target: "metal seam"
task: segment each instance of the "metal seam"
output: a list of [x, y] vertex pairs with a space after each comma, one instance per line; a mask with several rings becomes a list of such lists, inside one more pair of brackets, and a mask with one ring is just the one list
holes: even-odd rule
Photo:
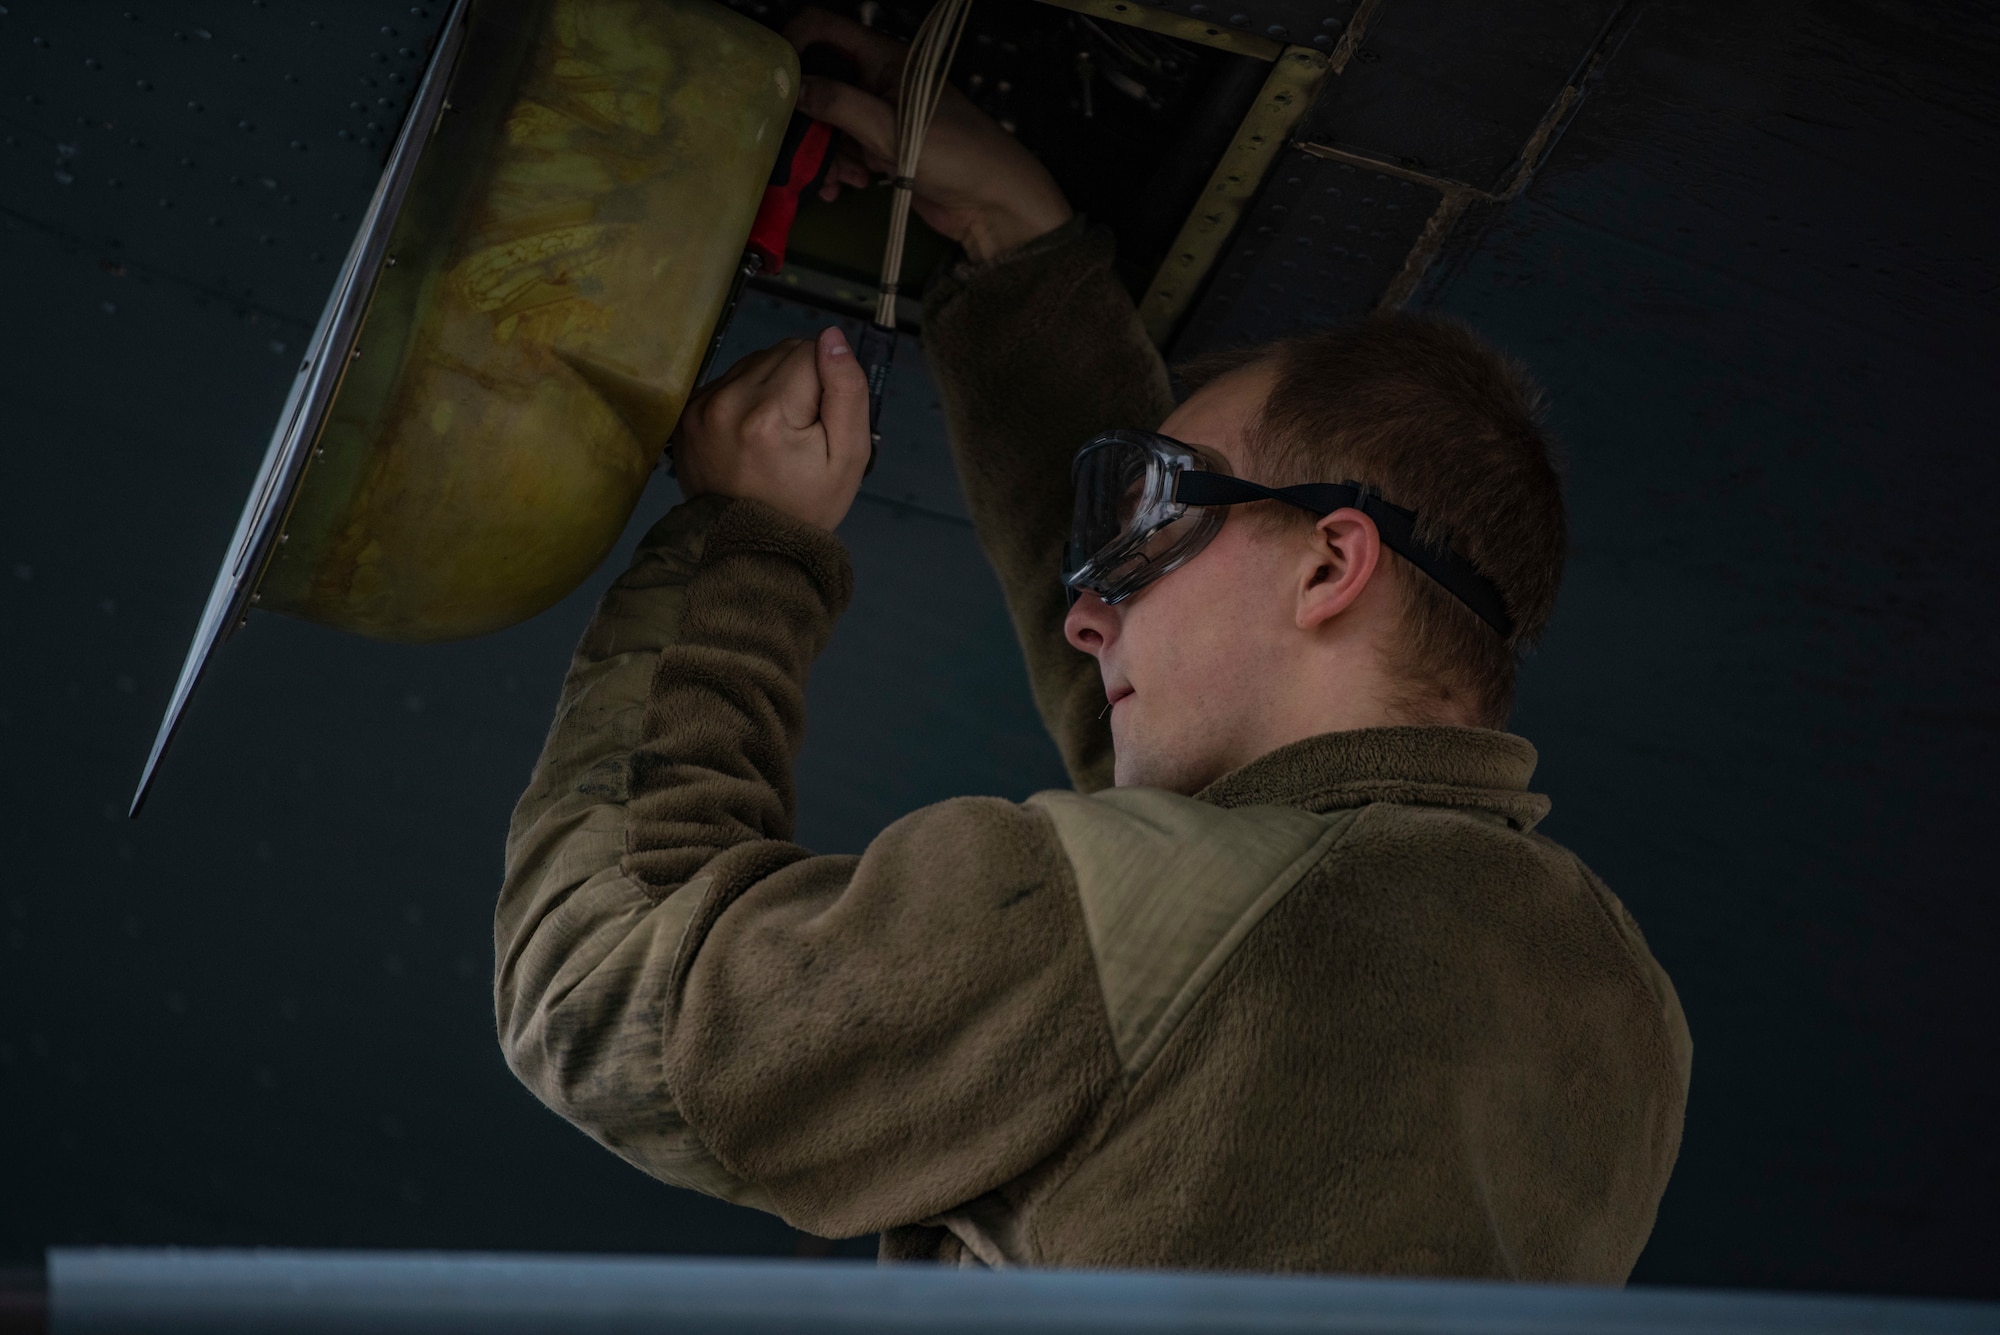
[[1140, 302], [1140, 317], [1153, 344], [1164, 347], [1188, 310], [1268, 174], [1331, 67], [1331, 57], [1312, 48], [1293, 45], [1275, 63], [1255, 103], [1226, 150]]

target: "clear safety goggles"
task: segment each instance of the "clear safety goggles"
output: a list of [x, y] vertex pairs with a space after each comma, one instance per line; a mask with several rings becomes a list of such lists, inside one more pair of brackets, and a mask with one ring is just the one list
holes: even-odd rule
[[1085, 590], [1114, 605], [1188, 562], [1220, 532], [1227, 506], [1274, 499], [1322, 517], [1342, 508], [1356, 508], [1374, 521], [1383, 543], [1443, 586], [1504, 638], [1512, 634], [1512, 622], [1497, 588], [1470, 563], [1448, 548], [1415, 539], [1416, 512], [1390, 504], [1360, 482], [1314, 483], [1273, 489], [1229, 475], [1219, 459], [1201, 448], [1152, 432], [1116, 429], [1081, 446], [1073, 462], [1074, 512], [1062, 577], [1073, 598]]

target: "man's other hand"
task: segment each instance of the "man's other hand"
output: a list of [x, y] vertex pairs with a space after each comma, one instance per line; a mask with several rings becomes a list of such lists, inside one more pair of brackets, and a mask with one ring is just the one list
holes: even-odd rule
[[[1073, 212], [1053, 178], [1030, 152], [954, 88], [945, 89], [914, 179], [914, 209], [928, 225], [963, 247], [971, 259], [984, 262], [1062, 226]], [[895, 101], [907, 46], [845, 18], [808, 7], [787, 25], [784, 35], [802, 52], [814, 44], [827, 44], [851, 59], [859, 70], [860, 87], [820, 77], [803, 78], [798, 109], [845, 132], [820, 194], [831, 201], [843, 187], [867, 187], [878, 176], [895, 174]]]
[[713, 494], [760, 501], [794, 517], [832, 531], [850, 509], [870, 456], [868, 380], [839, 329], [830, 326], [814, 341], [790, 339], [739, 360], [724, 376], [700, 392], [683, 411], [674, 449], [675, 472], [685, 497]]

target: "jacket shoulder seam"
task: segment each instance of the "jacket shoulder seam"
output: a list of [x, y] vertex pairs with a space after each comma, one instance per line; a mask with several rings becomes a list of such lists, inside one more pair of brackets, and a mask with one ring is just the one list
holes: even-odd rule
[[1352, 832], [1354, 820], [1330, 821], [1324, 831], [1265, 887], [1185, 981], [1162, 1020], [1127, 1068], [1127, 1082], [1135, 1082], [1144, 1075], [1225, 966], [1252, 933], [1315, 866], [1333, 854]]
[[1138, 1079], [1246, 936], [1352, 826], [1351, 812], [1320, 814], [1279, 807], [1221, 809], [1156, 790], [1121, 789], [1088, 798], [1074, 793], [1046, 793], [1029, 800], [1051, 820], [1070, 869], [1096, 963], [1106, 1016], [1128, 1087]]

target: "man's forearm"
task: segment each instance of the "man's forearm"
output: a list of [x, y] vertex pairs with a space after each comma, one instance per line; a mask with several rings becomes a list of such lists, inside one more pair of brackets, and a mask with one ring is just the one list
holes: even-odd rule
[[1110, 428], [1154, 428], [1173, 407], [1166, 372], [1113, 268], [1110, 234], [1077, 220], [995, 263], [946, 278], [927, 303], [925, 346], [941, 392], [955, 455], [981, 541], [999, 576], [1024, 652], [1038, 705], [1079, 790], [1092, 791], [1111, 783], [1111, 750], [1101, 680], [1093, 660], [1067, 646], [1061, 630], [1068, 603], [1058, 579], [1072, 509], [1070, 459], [1085, 440]]
[[[714, 861], [745, 845], [790, 841], [796, 815], [793, 764], [804, 736], [806, 676], [851, 596], [852, 575], [845, 550], [833, 535], [754, 502], [733, 501], [708, 532], [699, 573], [682, 608], [682, 634], [659, 655], [631, 776], [632, 800], [624, 869], [663, 892], [704, 871], [727, 877]], [[804, 854], [786, 842], [787, 856]]]

